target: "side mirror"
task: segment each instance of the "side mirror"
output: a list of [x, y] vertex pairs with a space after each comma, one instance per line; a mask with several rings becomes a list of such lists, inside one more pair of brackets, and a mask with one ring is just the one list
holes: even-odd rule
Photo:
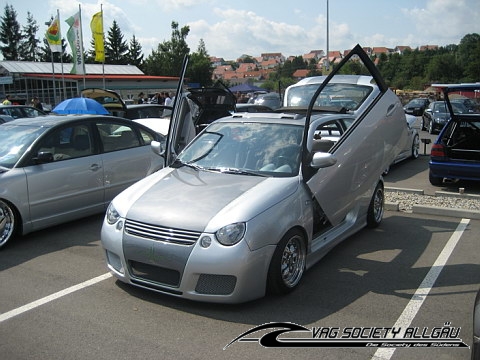
[[163, 157], [165, 154], [165, 149], [163, 145], [160, 142], [153, 140], [150, 145], [153, 152], [158, 155]]
[[39, 152], [37, 155], [37, 157], [33, 158], [33, 160], [35, 164], [41, 164], [53, 162], [54, 160], [53, 154], [50, 152]]
[[316, 168], [324, 168], [332, 166], [337, 163], [337, 159], [330, 153], [321, 152], [317, 152], [313, 154], [313, 155], [311, 163], [311, 167]]

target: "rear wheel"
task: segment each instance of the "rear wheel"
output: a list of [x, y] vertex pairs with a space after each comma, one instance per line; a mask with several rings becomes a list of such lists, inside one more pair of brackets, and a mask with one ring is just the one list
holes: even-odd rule
[[0, 200], [0, 248], [2, 248], [10, 239], [14, 237], [16, 230], [17, 223], [14, 208], [8, 203], [4, 201]]
[[383, 183], [379, 182], [376, 187], [374, 192], [368, 209], [367, 216], [367, 227], [374, 228], [379, 226], [383, 218], [384, 208], [384, 188]]
[[277, 246], [272, 258], [268, 272], [267, 285], [267, 289], [269, 293], [278, 294], [285, 294], [294, 290], [299, 283], [305, 270], [306, 258], [306, 249], [304, 235], [298, 230], [290, 230], [282, 239]]
[[412, 151], [411, 156], [413, 159], [417, 159], [419, 156], [419, 152], [420, 142], [418, 134], [417, 136], [416, 134], [413, 140], [412, 147]]

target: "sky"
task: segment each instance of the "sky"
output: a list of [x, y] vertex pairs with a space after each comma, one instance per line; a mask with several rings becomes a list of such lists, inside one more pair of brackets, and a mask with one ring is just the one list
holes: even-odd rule
[[381, 46], [391, 48], [398, 46], [408, 46], [415, 48], [424, 45], [435, 45], [442, 46], [459, 43], [466, 34], [480, 33], [480, 0], [474, 0], [315, 0], [272, 1], [252, 0], [88, 0], [76, 2], [71, 0], [2, 0], [1, 13], [3, 18], [5, 4], [12, 5], [17, 13], [17, 20], [22, 27], [27, 24], [27, 12], [31, 13], [40, 28], [37, 35], [40, 39], [47, 29], [46, 22], [59, 11], [62, 37], [66, 38], [68, 26], [64, 21], [81, 9], [83, 40], [84, 47], [89, 50], [91, 38], [90, 22], [92, 15], [103, 8], [105, 35], [115, 19], [128, 43], [134, 34], [142, 47], [143, 54], [146, 58], [158, 44], [171, 39], [171, 22], [177, 22], [180, 28], [187, 25], [191, 29], [186, 39], [192, 53], [196, 51], [202, 39], [209, 55], [229, 60], [234, 60], [245, 54], [255, 57], [263, 53], [281, 53], [286, 57], [306, 54], [313, 50], [327, 50], [327, 29], [328, 31], [328, 49], [344, 51], [352, 48], [357, 44], [366, 47]]

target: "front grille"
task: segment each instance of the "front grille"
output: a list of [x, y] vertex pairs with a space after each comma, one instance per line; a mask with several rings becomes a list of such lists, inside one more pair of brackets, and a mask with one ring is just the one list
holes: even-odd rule
[[132, 235], [159, 241], [184, 245], [193, 245], [202, 234], [199, 232], [184, 230], [169, 228], [144, 223], [132, 220], [126, 220], [125, 227], [125, 232]]
[[236, 276], [227, 275], [201, 274], [199, 277], [195, 290], [197, 293], [213, 295], [227, 295], [231, 294], [234, 290], [236, 283]]
[[129, 263], [132, 275], [139, 279], [143, 279], [156, 282], [161, 284], [178, 287], [180, 280], [180, 274], [178, 271], [161, 267], [156, 266], [131, 260]]

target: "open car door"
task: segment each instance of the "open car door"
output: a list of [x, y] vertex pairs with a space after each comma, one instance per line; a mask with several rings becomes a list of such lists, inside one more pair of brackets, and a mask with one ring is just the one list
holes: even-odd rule
[[209, 124], [219, 118], [231, 115], [235, 110], [235, 97], [229, 90], [222, 85], [216, 87], [184, 89], [183, 84], [190, 57], [185, 56], [179, 81], [171, 118], [166, 146], [165, 166], [170, 165], [187, 144], [202, 130]]
[[[326, 216], [331, 225], [336, 226], [343, 221], [354, 220], [369, 205], [374, 191], [381, 178], [381, 174], [393, 160], [407, 140], [407, 124], [401, 102], [397, 96], [386, 86], [378, 70], [363, 49], [358, 44], [342, 61], [325, 80], [319, 87], [311, 100], [307, 112], [304, 136], [303, 174], [314, 198], [321, 210], [322, 216]], [[372, 90], [364, 100], [363, 110], [357, 113], [353, 123], [328, 152], [321, 155], [330, 160], [312, 171], [311, 163], [314, 150], [314, 134], [317, 126], [315, 116], [312, 112], [316, 101], [320, 98], [331, 98], [335, 85], [335, 75], [344, 73], [347, 68], [361, 68], [363, 73], [372, 77]]]

